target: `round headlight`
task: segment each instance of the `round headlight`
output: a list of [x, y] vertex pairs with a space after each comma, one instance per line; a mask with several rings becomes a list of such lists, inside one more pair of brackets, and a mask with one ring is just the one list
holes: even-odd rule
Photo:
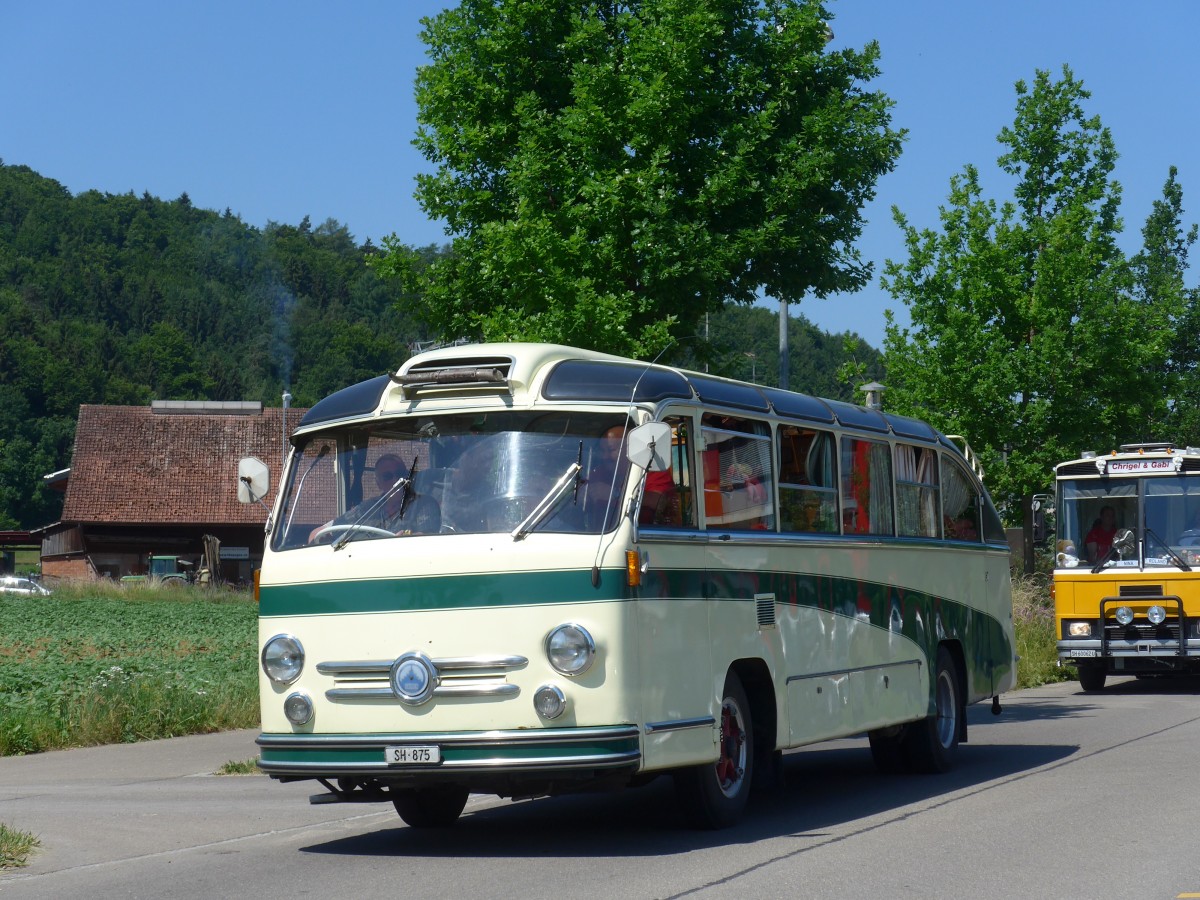
[[1116, 611], [1115, 616], [1118, 623], [1122, 625], [1129, 625], [1133, 619], [1133, 612], [1131, 608], [1127, 606], [1121, 606]]
[[280, 684], [290, 684], [300, 677], [304, 664], [304, 650], [298, 639], [289, 634], [280, 634], [269, 639], [264, 646], [261, 655], [261, 663], [263, 671], [274, 682]]
[[581, 626], [574, 624], [564, 624], [552, 631], [546, 641], [546, 651], [549, 662], [555, 670], [564, 675], [575, 676], [583, 673], [591, 666], [595, 655], [595, 644], [590, 634]]
[[554, 719], [561, 715], [565, 709], [565, 696], [561, 689], [554, 685], [544, 685], [537, 690], [534, 696], [535, 709], [540, 716], [547, 719]]
[[304, 725], [312, 718], [313, 708], [311, 700], [305, 693], [296, 692], [289, 695], [284, 702], [284, 713], [289, 722], [296, 726]]
[[1150, 607], [1147, 613], [1149, 621], [1154, 625], [1159, 625], [1164, 621], [1166, 616], [1165, 609], [1159, 605], [1155, 605]]

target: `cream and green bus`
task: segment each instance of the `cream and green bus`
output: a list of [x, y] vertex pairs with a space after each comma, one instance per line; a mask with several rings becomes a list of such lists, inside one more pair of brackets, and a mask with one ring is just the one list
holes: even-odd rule
[[1084, 691], [1102, 691], [1108, 675], [1158, 676], [1200, 671], [1200, 447], [1178, 447], [1170, 443], [1127, 444], [1109, 453], [1090, 452], [1056, 466], [1056, 502], [1057, 542], [1055, 548], [1054, 591], [1060, 661], [1075, 665]]
[[279, 781], [315, 780], [326, 790], [312, 802], [391, 802], [411, 827], [445, 826], [459, 818], [470, 792], [517, 798], [624, 787], [671, 774], [686, 817], [701, 827], [729, 826], [741, 816], [751, 788], [778, 778], [784, 749], [866, 732], [876, 764], [885, 771], [948, 769], [967, 734], [966, 706], [1013, 688], [1015, 675], [1008, 546], [998, 516], [978, 476], [950, 440], [923, 422], [848, 404], [562, 346], [482, 343], [415, 355], [396, 372], [354, 385], [314, 405], [299, 422], [274, 510], [259, 578], [262, 729], [259, 766]]

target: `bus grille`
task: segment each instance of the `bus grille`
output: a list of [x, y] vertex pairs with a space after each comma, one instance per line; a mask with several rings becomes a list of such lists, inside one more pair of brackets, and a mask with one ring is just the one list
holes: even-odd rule
[[[519, 694], [519, 686], [507, 681], [507, 672], [526, 667], [528, 660], [520, 656], [498, 656], [494, 657], [465, 657], [432, 659], [432, 663], [438, 674], [438, 684], [431, 696], [444, 698], [452, 697], [510, 696]], [[335, 661], [319, 663], [316, 670], [321, 674], [332, 676], [337, 686], [326, 691], [326, 698], [334, 702], [349, 702], [365, 700], [388, 700], [399, 699], [391, 688], [390, 675], [393, 660], [371, 660], [367, 661]]]
[[1148, 622], [1135, 622], [1125, 626], [1110, 620], [1105, 623], [1105, 638], [1110, 645], [1119, 641], [1129, 641], [1170, 640], [1178, 642], [1180, 635], [1180, 626], [1178, 620], [1168, 620], [1158, 625], [1154, 625]]

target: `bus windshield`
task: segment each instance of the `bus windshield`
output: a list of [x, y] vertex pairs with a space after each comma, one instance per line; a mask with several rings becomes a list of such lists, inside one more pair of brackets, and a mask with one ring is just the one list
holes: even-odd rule
[[[1193, 477], [1176, 475], [1147, 478], [1117, 478], [1060, 481], [1057, 507], [1058, 533], [1056, 564], [1059, 568], [1093, 567], [1106, 558], [1104, 565], [1179, 568], [1181, 563], [1188, 565], [1200, 564], [1200, 481]], [[1126, 528], [1137, 537], [1131, 549], [1114, 544], [1115, 537]]]
[[628, 470], [624, 449], [627, 416], [609, 413], [504, 411], [497, 413], [411, 417], [323, 432], [304, 438], [294, 454], [271, 546], [278, 551], [325, 542], [337, 547], [348, 541], [436, 534], [509, 533], [521, 537], [530, 529], [540, 532], [597, 533], [615, 528]]

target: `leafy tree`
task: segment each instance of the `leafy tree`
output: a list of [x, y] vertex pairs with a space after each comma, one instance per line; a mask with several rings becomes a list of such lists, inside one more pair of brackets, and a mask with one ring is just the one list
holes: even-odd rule
[[[983, 197], [977, 170], [971, 166], [952, 179], [948, 204], [940, 209], [940, 231], [916, 229], [898, 209], [893, 214], [904, 232], [908, 259], [886, 264], [884, 286], [910, 309], [912, 328], [901, 329], [890, 315], [885, 344], [889, 408], [921, 415], [947, 431], [966, 435], [985, 463], [990, 491], [1013, 512], [1022, 507], [1029, 536], [1031, 495], [1051, 485], [1053, 464], [1084, 450], [1140, 438], [1165, 413], [1163, 373], [1169, 347], [1169, 311], [1165, 305], [1137, 302], [1130, 265], [1118, 248], [1120, 186], [1110, 178], [1117, 155], [1109, 131], [1083, 109], [1090, 95], [1066, 66], [1059, 81], [1039, 70], [1031, 86], [1018, 81], [1015, 120], [998, 135], [1005, 151], [997, 163], [1013, 180], [1013, 199], [1000, 205]], [[1033, 550], [1027, 538], [1027, 566]]]
[[1200, 292], [1185, 287], [1184, 280], [1190, 247], [1197, 240], [1197, 225], [1185, 231], [1182, 222], [1182, 188], [1177, 181], [1177, 169], [1172, 165], [1160, 199], [1156, 200], [1143, 228], [1143, 250], [1132, 259], [1135, 282], [1135, 295], [1144, 306], [1156, 308], [1149, 321], [1170, 323], [1170, 342], [1166, 371], [1170, 407], [1157, 431], [1160, 438], [1193, 445], [1200, 443], [1200, 305]]
[[427, 322], [440, 335], [559, 341], [634, 355], [650, 355], [728, 301], [750, 304], [759, 290], [790, 301], [860, 288], [871, 273], [852, 246], [862, 227], [861, 206], [872, 198], [877, 177], [893, 168], [903, 135], [890, 127], [890, 100], [861, 86], [877, 74], [878, 46], [826, 53], [830, 14], [815, 0], [597, 0], [574, 5], [547, 0], [468, 0], [422, 22], [431, 62], [417, 73], [420, 130], [414, 143], [438, 169], [418, 179], [417, 198], [430, 217], [445, 220], [453, 246], [419, 277], [411, 251], [389, 238], [375, 264], [385, 274], [404, 276], [409, 289], [421, 294]]

